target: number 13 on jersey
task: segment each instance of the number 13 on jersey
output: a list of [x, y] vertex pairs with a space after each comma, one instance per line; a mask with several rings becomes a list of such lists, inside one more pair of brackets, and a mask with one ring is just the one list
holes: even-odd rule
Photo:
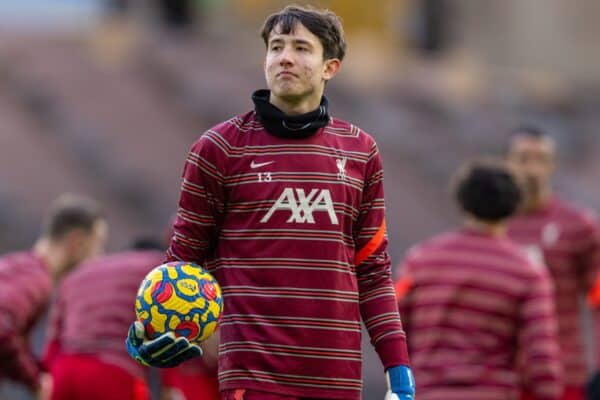
[[258, 173], [257, 174], [258, 178], [258, 182], [271, 182], [272, 180], [271, 172], [260, 172]]

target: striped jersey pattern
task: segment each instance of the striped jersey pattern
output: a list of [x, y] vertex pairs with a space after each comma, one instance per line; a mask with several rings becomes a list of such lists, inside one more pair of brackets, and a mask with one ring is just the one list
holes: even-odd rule
[[[530, 262], [517, 246], [505, 238], [493, 236], [472, 230], [464, 229], [440, 235], [413, 248], [401, 265], [396, 288], [400, 304], [400, 311], [409, 340], [409, 351], [416, 381], [418, 399], [423, 400], [501, 400], [516, 399], [523, 385], [531, 386], [537, 399], [542, 400], [558, 399], [562, 388], [551, 281], [543, 267]], [[522, 360], [525, 370], [518, 372], [518, 360]]]
[[52, 280], [47, 267], [43, 261], [31, 252], [14, 252], [0, 257], [0, 379], [5, 378], [18, 381], [33, 389], [37, 386], [37, 378], [40, 371], [37, 360], [33, 357], [29, 346], [28, 337], [33, 327], [45, 311], [49, 302], [52, 289]]
[[135, 319], [134, 299], [140, 284], [148, 272], [163, 262], [164, 252], [149, 250], [135, 250], [99, 257], [85, 262], [63, 280], [60, 285], [50, 313], [45, 364], [50, 368], [55, 357], [60, 354], [82, 354], [91, 355], [107, 363], [119, 366], [136, 377], [144, 378], [145, 368], [135, 361], [127, 354], [124, 343], [131, 321]]
[[185, 164], [179, 206], [168, 258], [203, 263], [213, 272], [223, 289], [225, 305], [220, 327], [219, 376], [220, 390], [252, 389], [292, 396], [338, 399], [361, 399], [361, 316], [385, 368], [408, 363], [404, 333], [400, 321], [392, 283], [384, 216], [383, 172], [379, 152], [373, 139], [357, 127], [335, 118], [309, 138], [293, 139], [276, 137], [266, 132], [253, 111], [225, 122], [206, 132], [192, 147]]
[[519, 215], [510, 221], [508, 235], [521, 245], [531, 256], [546, 266], [554, 282], [561, 351], [561, 358], [564, 368], [566, 381], [575, 386], [582, 386], [588, 377], [583, 336], [580, 320], [580, 300], [592, 288], [600, 270], [600, 231], [597, 220], [591, 211], [576, 207], [558, 199], [554, 198], [545, 208], [537, 212]]

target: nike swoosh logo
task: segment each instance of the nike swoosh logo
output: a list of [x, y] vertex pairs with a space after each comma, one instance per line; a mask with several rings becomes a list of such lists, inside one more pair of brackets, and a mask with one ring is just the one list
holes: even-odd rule
[[250, 168], [254, 169], [269, 165], [273, 163], [274, 163], [274, 161], [270, 161], [261, 163], [255, 163], [253, 160], [250, 165]]

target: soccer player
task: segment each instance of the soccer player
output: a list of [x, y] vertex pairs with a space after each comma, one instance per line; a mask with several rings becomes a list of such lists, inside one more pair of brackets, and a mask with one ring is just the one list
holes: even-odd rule
[[0, 381], [7, 379], [21, 383], [33, 391], [39, 392], [48, 390], [40, 365], [30, 350], [28, 338], [33, 327], [42, 316], [49, 302], [53, 285], [78, 264], [102, 251], [107, 233], [107, 224], [96, 203], [89, 199], [72, 195], [65, 195], [58, 198], [50, 208], [44, 224], [42, 234], [31, 250], [10, 253], [0, 257]]
[[[556, 143], [549, 135], [534, 127], [522, 127], [515, 131], [510, 141], [508, 159], [524, 177], [525, 200], [522, 210], [509, 224], [508, 234], [510, 238], [522, 245], [528, 253], [540, 263], [546, 265], [555, 285], [555, 298], [557, 311], [561, 357], [565, 373], [565, 391], [562, 400], [580, 400], [584, 398], [584, 384], [588, 375], [582, 333], [580, 326], [580, 299], [593, 289], [597, 278], [600, 267], [600, 231], [597, 219], [591, 211], [577, 207], [555, 196], [552, 191], [551, 179], [555, 164], [556, 150]], [[594, 307], [600, 305], [600, 299], [595, 299]]]
[[[412, 248], [401, 265], [396, 290], [400, 305], [400, 312], [409, 339], [409, 351], [417, 380], [418, 400], [499, 400], [516, 399], [520, 393], [520, 379], [530, 382], [537, 400], [557, 400], [562, 390], [560, 378], [561, 368], [558, 356], [557, 328], [553, 304], [551, 280], [543, 266], [531, 262], [516, 244], [505, 236], [506, 221], [518, 207], [522, 195], [512, 172], [499, 162], [486, 160], [469, 163], [460, 170], [455, 179], [454, 196], [464, 215], [464, 225], [459, 229], [436, 236]], [[518, 360], [523, 360], [524, 370], [518, 371]]]
[[218, 389], [217, 372], [217, 356], [218, 334], [214, 334], [202, 343], [203, 354], [201, 358], [194, 358], [187, 361], [174, 368], [165, 368], [160, 370], [161, 384], [161, 400], [221, 400], [221, 396]]
[[[406, 344], [393, 289], [385, 225], [382, 162], [376, 143], [369, 135], [356, 126], [330, 116], [323, 88], [339, 71], [346, 47], [340, 20], [333, 12], [289, 6], [266, 19], [261, 34], [267, 49], [264, 70], [269, 90], [257, 90], [252, 96], [255, 109], [210, 128], [192, 147], [184, 168], [178, 214], [167, 258], [204, 263], [215, 275], [223, 289], [225, 305], [220, 327], [219, 384], [225, 400], [324, 399], [358, 400], [361, 395], [361, 316], [390, 381], [387, 399], [413, 399], [413, 380], [408, 364]], [[152, 341], [145, 341], [141, 324], [134, 322], [127, 340], [130, 354], [151, 365], [167, 366], [201, 353], [184, 339], [168, 334]]]
[[139, 238], [131, 250], [95, 258], [84, 263], [61, 283], [51, 312], [47, 345], [44, 360], [52, 378], [52, 389], [51, 400], [87, 399], [150, 400], [146, 379], [147, 370], [129, 357], [122, 345], [123, 332], [127, 331], [134, 311], [133, 299], [136, 295], [140, 283], [151, 269], [161, 264], [164, 256], [160, 242]]

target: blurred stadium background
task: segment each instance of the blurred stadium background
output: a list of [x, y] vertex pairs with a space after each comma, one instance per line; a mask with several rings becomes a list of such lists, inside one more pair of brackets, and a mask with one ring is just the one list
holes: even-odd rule
[[[290, 2], [271, 0], [4, 0], [0, 2], [0, 252], [29, 247], [36, 236], [43, 210], [52, 199], [66, 191], [89, 194], [104, 203], [111, 227], [109, 250], [123, 249], [135, 234], [162, 234], [167, 220], [175, 211], [181, 169], [188, 147], [207, 127], [251, 108], [250, 92], [265, 86], [262, 71], [264, 48], [257, 32], [265, 16]], [[597, 50], [600, 3], [593, 0], [509, 0], [494, 2], [467, 0], [312, 0], [310, 4], [330, 8], [343, 17], [350, 49], [341, 74], [327, 88], [332, 114], [354, 122], [373, 135], [382, 147], [386, 176], [387, 206], [392, 259], [396, 265], [407, 246], [453, 223], [457, 217], [446, 191], [449, 174], [463, 159], [480, 154], [500, 154], [504, 148], [508, 130], [521, 123], [538, 124], [557, 135], [561, 158], [556, 188], [568, 198], [600, 210], [600, 136], [596, 131], [600, 121], [600, 54]], [[374, 352], [365, 340], [365, 399], [383, 398], [383, 373]]]

